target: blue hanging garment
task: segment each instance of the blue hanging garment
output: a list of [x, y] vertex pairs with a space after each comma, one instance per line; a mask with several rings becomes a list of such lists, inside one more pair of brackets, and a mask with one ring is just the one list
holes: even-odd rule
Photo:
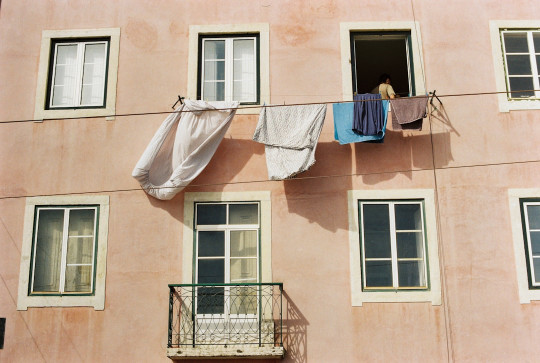
[[381, 115], [383, 122], [381, 134], [368, 136], [355, 133], [352, 128], [354, 116], [354, 103], [337, 103], [333, 104], [334, 132], [334, 137], [341, 145], [358, 142], [383, 142], [386, 128], [388, 110], [389, 104], [389, 100], [382, 100]]

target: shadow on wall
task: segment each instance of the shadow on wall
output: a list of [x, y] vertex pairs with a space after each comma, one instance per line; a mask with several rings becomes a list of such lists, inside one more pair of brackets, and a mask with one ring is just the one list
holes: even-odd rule
[[[423, 131], [394, 131], [387, 128], [384, 143], [356, 143], [352, 145], [341, 145], [336, 142], [319, 142], [316, 151], [316, 163], [307, 171], [295, 178], [283, 181], [289, 213], [298, 214], [328, 230], [334, 232], [339, 229], [348, 230], [347, 205], [347, 196], [344, 192], [353, 188], [353, 175], [361, 176], [363, 184], [374, 185], [394, 178], [400, 174], [405, 175], [409, 180], [413, 180], [413, 174], [418, 170], [432, 170], [434, 162], [437, 168], [445, 167], [452, 159], [450, 134], [455, 133], [459, 138], [459, 133], [451, 124], [450, 119], [442, 104], [435, 108], [430, 106], [432, 134], [426, 132], [430, 127], [429, 115], [424, 121]], [[392, 124], [389, 114], [388, 126]], [[325, 122], [333, 122], [332, 117]], [[332, 206], [332, 210], [328, 210], [328, 205]], [[432, 154], [434, 149], [434, 161]]]
[[[316, 162], [309, 170], [299, 175], [299, 178], [294, 178], [283, 181], [284, 190], [288, 212], [299, 215], [305, 218], [311, 223], [316, 223], [328, 231], [348, 230], [347, 207], [347, 196], [342, 194], [342, 190], [350, 190], [352, 186], [352, 180], [350, 175], [352, 171], [352, 154], [350, 145], [340, 145], [336, 142], [319, 142], [316, 151]], [[332, 206], [333, 210], [329, 214], [328, 206]]]
[[286, 351], [285, 360], [290, 362], [301, 363], [307, 363], [307, 327], [309, 323], [287, 293], [283, 291], [284, 304], [283, 309], [283, 341]]
[[[176, 219], [181, 222], [183, 221], [183, 204], [184, 192], [201, 191], [209, 191], [218, 192], [224, 189], [226, 183], [232, 182], [241, 172], [249, 160], [255, 155], [259, 155], [264, 154], [264, 145], [245, 139], [238, 139], [224, 138], [220, 144], [213, 157], [206, 167], [196, 179], [170, 201], [164, 200], [159, 200], [146, 194], [152, 206], [163, 209]], [[247, 177], [241, 177], [237, 180], [264, 180], [268, 177], [265, 173], [258, 175], [250, 173]], [[260, 162], [265, 162], [263, 157]], [[197, 185], [203, 185], [198, 188]]]
[[[286, 352], [284, 361], [298, 363], [307, 363], [307, 327], [309, 323], [287, 293], [283, 290], [283, 325], [282, 329], [283, 343]], [[266, 360], [256, 359], [249, 359], [241, 358], [230, 361], [238, 361], [244, 363], [271, 363], [281, 362], [280, 360], [270, 359]], [[217, 361], [216, 359], [187, 359], [182, 362], [213, 363]]]

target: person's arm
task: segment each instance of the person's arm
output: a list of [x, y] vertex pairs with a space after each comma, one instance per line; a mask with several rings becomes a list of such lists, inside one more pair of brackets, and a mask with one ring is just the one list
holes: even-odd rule
[[392, 86], [390, 85], [388, 85], [387, 89], [387, 93], [390, 99], [394, 99], [396, 96], [396, 94]]

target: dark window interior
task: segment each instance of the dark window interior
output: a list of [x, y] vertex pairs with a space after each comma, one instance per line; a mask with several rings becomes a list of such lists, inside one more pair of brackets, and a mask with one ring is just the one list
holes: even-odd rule
[[412, 59], [409, 54], [410, 32], [382, 32], [380, 33], [357, 33], [351, 34], [351, 51], [352, 57], [351, 61], [353, 77], [353, 92], [362, 93], [370, 93], [378, 84], [379, 76], [384, 73], [390, 74], [394, 91], [402, 96], [414, 95], [414, 86], [412, 70]]

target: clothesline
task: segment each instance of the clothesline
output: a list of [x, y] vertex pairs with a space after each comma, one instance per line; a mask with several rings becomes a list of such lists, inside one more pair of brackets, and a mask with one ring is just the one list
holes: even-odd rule
[[[120, 114], [116, 114], [96, 116], [61, 117], [48, 119], [25, 119], [0, 121], [0, 124], [20, 123], [31, 122], [40, 122], [52, 120], [74, 120], [85, 119], [108, 118], [116, 117], [139, 116], [167, 114], [178, 112], [179, 111], [157, 111], [153, 112], [128, 113]], [[341, 100], [339, 101], [329, 101], [309, 102], [286, 104], [248, 105], [241, 106], [236, 108], [237, 110], [250, 109], [256, 109], [264, 107], [298, 106], [303, 105], [332, 104], [359, 102], [368, 102], [366, 101]], [[487, 95], [505, 94], [527, 92], [540, 92], [540, 89], [531, 89], [529, 90], [499, 91], [485, 92], [480, 92], [436, 95], [438, 98], [451, 97], [478, 96]], [[418, 96], [412, 96], [407, 98], [425, 97], [425, 95], [420, 95]], [[230, 108], [225, 108], [221, 110], [230, 110]], [[184, 112], [192, 112], [186, 110]]]

